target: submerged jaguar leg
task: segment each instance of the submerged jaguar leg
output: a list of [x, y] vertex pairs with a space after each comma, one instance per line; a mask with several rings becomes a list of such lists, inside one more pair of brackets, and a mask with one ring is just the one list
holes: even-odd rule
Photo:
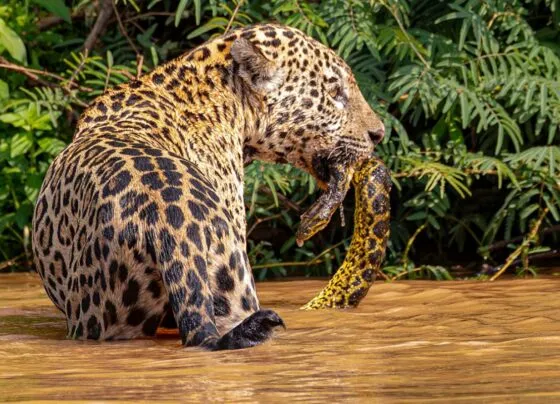
[[209, 288], [207, 262], [200, 255], [196, 255], [190, 260], [180, 259], [172, 261], [162, 269], [162, 278], [169, 297], [169, 303], [178, 326], [183, 346], [199, 346], [211, 348], [215, 345], [219, 337], [215, 322], [214, 310], [212, 296]]
[[362, 164], [356, 171], [353, 178], [356, 197], [356, 204], [354, 220], [354, 232], [350, 247], [343, 263], [324, 289], [301, 309], [341, 308], [357, 306], [366, 295], [375, 279], [375, 275], [383, 261], [387, 242], [389, 235], [389, 218], [390, 214], [389, 197], [391, 186], [391, 180], [389, 171], [379, 159], [372, 159]]
[[[168, 224], [153, 243], [156, 251], [157, 263], [165, 289], [169, 298], [169, 304], [179, 330], [182, 342], [186, 346], [197, 346], [211, 350], [244, 348], [260, 344], [269, 338], [274, 328], [284, 323], [274, 311], [260, 310], [244, 246], [234, 227], [227, 222], [227, 218], [232, 216], [231, 205], [217, 195], [213, 184], [205, 180], [194, 166], [178, 158], [170, 158], [167, 166], [176, 168], [181, 176], [184, 192], [177, 196], [176, 204], [171, 210], [168, 205], [165, 210], [165, 217]], [[188, 208], [180, 210], [183, 205]], [[187, 192], [187, 182], [190, 188]]]
[[[247, 317], [240, 323], [220, 337], [216, 324], [216, 308], [207, 273], [215, 272], [210, 268], [206, 269], [207, 263], [196, 259], [188, 265], [182, 265], [178, 260], [163, 270], [163, 277], [166, 288], [169, 292], [169, 302], [177, 323], [183, 344], [187, 346], [199, 346], [210, 350], [239, 349], [255, 346], [269, 339], [276, 326], [286, 327], [277, 313], [271, 310], [257, 310]], [[190, 270], [184, 273], [183, 268], [194, 266], [197, 270]]]

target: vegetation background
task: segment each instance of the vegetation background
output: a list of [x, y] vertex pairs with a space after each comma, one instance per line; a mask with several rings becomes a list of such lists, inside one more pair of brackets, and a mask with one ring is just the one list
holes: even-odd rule
[[[407, 277], [497, 276], [512, 267], [520, 274], [535, 273], [532, 263], [557, 257], [560, 223], [560, 0], [269, 0], [224, 1], [208, 0], [3, 0], [0, 6], [0, 263], [0, 270], [28, 269], [31, 218], [33, 205], [49, 162], [71, 140], [74, 124], [85, 106], [108, 87], [127, 81], [225, 31], [256, 22], [278, 21], [301, 29], [337, 51], [351, 66], [366, 98], [387, 124], [387, 137], [377, 152], [393, 172], [391, 237], [385, 267], [379, 275], [388, 279]], [[287, 166], [254, 163], [246, 169], [246, 196], [250, 256], [257, 278], [299, 275], [328, 275], [338, 268], [351, 238], [352, 196], [346, 202], [346, 228], [336, 217], [328, 228], [298, 249], [293, 239], [300, 215], [317, 197], [315, 183], [308, 175]]]

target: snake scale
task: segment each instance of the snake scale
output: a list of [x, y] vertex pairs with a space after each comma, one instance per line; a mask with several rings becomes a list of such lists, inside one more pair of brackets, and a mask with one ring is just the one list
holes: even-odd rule
[[325, 288], [301, 309], [337, 308], [356, 307], [365, 296], [375, 280], [376, 273], [382, 265], [389, 236], [389, 222], [390, 212], [389, 195], [391, 188], [390, 172], [378, 158], [372, 158], [351, 169], [347, 167], [334, 167], [331, 171], [331, 177], [326, 191], [302, 216], [302, 220], [296, 235], [297, 244], [301, 245], [328, 224], [332, 215], [341, 204], [351, 184], [354, 184], [356, 205], [354, 216], [354, 231], [351, 243], [345, 259]]

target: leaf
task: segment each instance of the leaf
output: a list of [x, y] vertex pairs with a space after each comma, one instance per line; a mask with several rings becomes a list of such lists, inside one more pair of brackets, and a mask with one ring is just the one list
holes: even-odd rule
[[548, 90], [547, 86], [543, 83], [542, 85], [541, 83], [540, 100], [540, 114], [545, 117], [547, 109], [548, 94]]
[[254, 212], [258, 194], [258, 189], [260, 185], [260, 180], [257, 176], [253, 185], [253, 191], [251, 197], [251, 201], [249, 210], [248, 215], [251, 216]]
[[10, 28], [6, 24], [2, 18], [0, 18], [0, 53], [5, 50], [16, 60], [27, 65], [26, 50], [25, 45], [19, 36]]
[[277, 195], [277, 191], [273, 181], [272, 180], [268, 175], [264, 175], [264, 179], [270, 189], [271, 193], [273, 197], [275, 206], [278, 207], [279, 205], [278, 197]]
[[467, 97], [463, 91], [459, 95], [460, 104], [461, 112], [461, 116], [462, 128], [465, 129], [467, 128], [470, 121], [470, 107], [467, 100]]
[[418, 211], [420, 212], [416, 212], [406, 217], [406, 220], [412, 221], [421, 220], [425, 219], [427, 217], [427, 213], [424, 211]]
[[6, 214], [1, 217], [0, 218], [0, 232], [2, 232], [5, 228], [7, 226], [11, 225], [15, 219], [15, 215], [16, 216], [14, 212], [9, 212], [11, 213]]
[[45, 137], [47, 138], [42, 138], [38, 140], [38, 144], [41, 150], [42, 150], [53, 156], [54, 156], [61, 152], [66, 146], [64, 142], [59, 139], [50, 137]]
[[8, 99], [10, 97], [10, 93], [8, 84], [5, 81], [1, 80], [0, 81], [0, 101]]
[[560, 125], [556, 124], [551, 124], [549, 127], [548, 135], [547, 144], [552, 144], [559, 128], [560, 128]]
[[113, 67], [114, 61], [112, 52], [109, 50], [107, 50], [107, 66], [109, 69]]
[[33, 212], [33, 206], [31, 202], [25, 201], [27, 202], [22, 203], [18, 210], [17, 210], [14, 218], [16, 222], [20, 229], [22, 229], [30, 223]]
[[438, 222], [434, 216], [430, 215], [428, 215], [427, 218], [427, 220], [435, 229], [440, 230], [440, 226]]
[[537, 204], [533, 204], [526, 207], [521, 211], [520, 216], [521, 219], [525, 219], [531, 215], [533, 213], [541, 207]]
[[184, 11], [190, 0], [181, 0], [178, 6], [176, 11], [174, 23], [176, 28], [178, 26], [181, 19]]
[[62, 18], [65, 22], [71, 23], [71, 13], [69, 8], [64, 4], [64, 0], [30, 0], [33, 2], [41, 6], [50, 12]]
[[560, 221], [560, 214], [556, 206], [556, 202], [555, 201], [551, 201], [549, 196], [547, 195], [543, 195], [543, 198], [547, 207], [548, 207], [555, 221]]
[[24, 154], [29, 150], [30, 150], [33, 145], [33, 139], [31, 133], [21, 133], [12, 137], [10, 144], [10, 158], [14, 158]]
[[[201, 15], [201, 0], [194, 0], [195, 10], [195, 21], [197, 26], [200, 25]], [[241, 1], [243, 0], [238, 0]]]
[[219, 28], [224, 28], [228, 25], [228, 20], [222, 17], [215, 17], [209, 21], [205, 24], [197, 28], [188, 34], [187, 39], [192, 39], [214, 29]]
[[26, 131], [30, 131], [34, 129], [43, 130], [48, 130], [52, 129], [51, 122], [51, 116], [56, 119], [60, 114], [60, 112], [54, 111], [50, 114], [48, 112], [40, 114], [38, 110], [38, 103], [32, 102], [27, 104], [27, 108], [19, 109], [15, 112], [11, 113], [5, 113], [0, 115], [0, 122], [8, 123], [16, 127], [25, 129]]
[[35, 173], [27, 175], [27, 180], [24, 189], [26, 195], [29, 201], [34, 202], [36, 200], [43, 181], [43, 175]]

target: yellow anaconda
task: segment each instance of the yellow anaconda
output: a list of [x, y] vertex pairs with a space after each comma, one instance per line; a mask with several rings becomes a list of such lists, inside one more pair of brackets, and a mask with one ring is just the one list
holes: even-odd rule
[[332, 179], [327, 190], [302, 217], [302, 222], [296, 236], [299, 245], [326, 226], [332, 215], [341, 204], [351, 181], [355, 186], [356, 204], [354, 218], [354, 232], [350, 247], [343, 263], [324, 289], [302, 308], [309, 309], [355, 307], [364, 298], [375, 279], [376, 272], [382, 264], [389, 235], [389, 220], [390, 212], [389, 197], [391, 182], [389, 171], [379, 159], [374, 158], [361, 164], [355, 171], [341, 168], [333, 171]]

